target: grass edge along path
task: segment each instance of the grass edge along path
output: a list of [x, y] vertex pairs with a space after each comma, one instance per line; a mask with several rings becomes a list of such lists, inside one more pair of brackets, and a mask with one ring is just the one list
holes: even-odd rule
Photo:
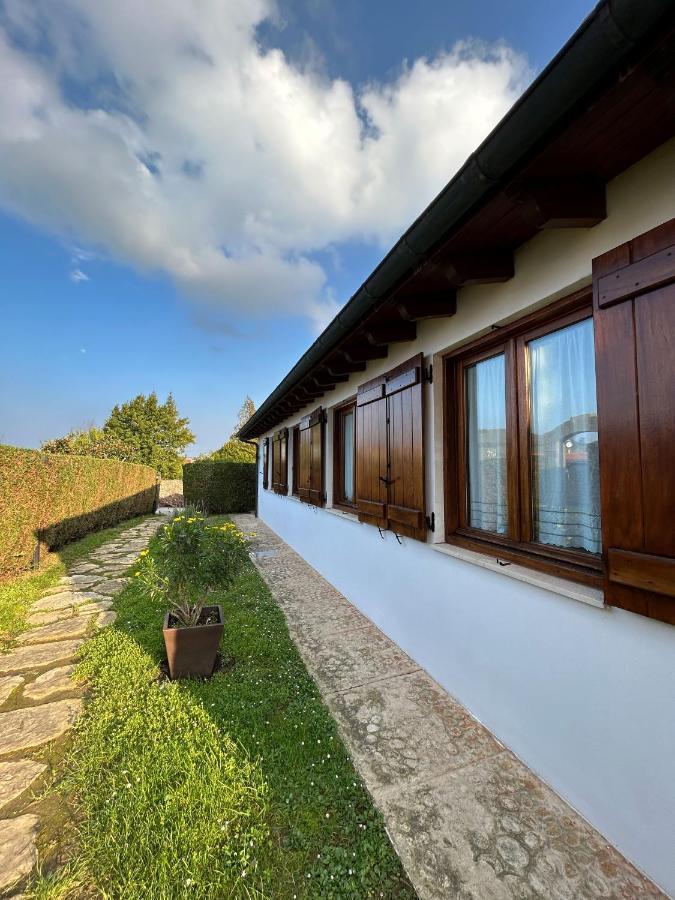
[[26, 628], [26, 616], [31, 606], [44, 592], [58, 583], [59, 578], [66, 574], [68, 567], [79, 561], [103, 544], [151, 517], [146, 515], [129, 519], [114, 526], [91, 533], [48, 554], [40, 567], [0, 581], [0, 653], [10, 648], [14, 640]]
[[224, 666], [211, 680], [172, 683], [158, 679], [158, 664], [164, 653], [160, 623], [163, 613], [133, 580], [116, 599], [117, 623], [84, 646], [79, 671], [90, 680], [90, 701], [78, 725], [64, 785], [80, 817], [80, 856], [74, 863], [85, 867], [97, 891], [106, 898], [157, 900], [220, 900], [227, 897], [319, 898], [414, 898], [414, 894], [385, 831], [383, 820], [353, 767], [334, 722], [289, 635], [283, 614], [251, 562], [229, 588], [214, 592], [209, 601], [223, 605], [225, 630], [222, 647]]

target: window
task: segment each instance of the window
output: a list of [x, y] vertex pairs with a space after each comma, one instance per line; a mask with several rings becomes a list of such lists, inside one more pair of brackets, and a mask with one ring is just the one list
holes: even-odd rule
[[334, 415], [334, 505], [356, 509], [355, 492], [355, 423], [356, 403], [354, 399], [335, 410]]
[[522, 562], [582, 581], [598, 583], [601, 566], [600, 489], [593, 324], [587, 291], [507, 327], [446, 358], [446, 400], [447, 426], [446, 481], [447, 493], [446, 540], [493, 553], [506, 561]]

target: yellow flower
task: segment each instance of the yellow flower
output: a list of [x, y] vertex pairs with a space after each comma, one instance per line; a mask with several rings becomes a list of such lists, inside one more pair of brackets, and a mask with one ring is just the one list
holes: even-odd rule
[[135, 577], [141, 576], [139, 575], [142, 574], [138, 571], [137, 571], [134, 573]]

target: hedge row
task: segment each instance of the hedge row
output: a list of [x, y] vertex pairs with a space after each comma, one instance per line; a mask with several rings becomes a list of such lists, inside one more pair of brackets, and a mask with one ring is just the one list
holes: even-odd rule
[[18, 572], [29, 567], [34, 559], [36, 548], [49, 549], [56, 548], [85, 534], [153, 510], [157, 496], [157, 479], [155, 471], [151, 467], [107, 459], [70, 455], [51, 454], [0, 445], [0, 577]]
[[185, 504], [197, 506], [210, 514], [221, 513], [247, 512], [254, 509], [255, 499], [256, 463], [239, 463], [204, 460], [183, 465], [183, 492]]

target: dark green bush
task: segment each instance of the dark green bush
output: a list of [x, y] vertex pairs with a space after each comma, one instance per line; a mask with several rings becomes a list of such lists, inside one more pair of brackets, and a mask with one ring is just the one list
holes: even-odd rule
[[125, 463], [117, 460], [55, 454], [0, 445], [0, 577], [19, 572], [29, 567], [38, 544], [45, 549], [56, 548], [86, 534], [153, 510], [157, 495], [157, 478], [155, 470], [147, 466]]
[[195, 506], [211, 514], [245, 512], [253, 510], [255, 505], [255, 489], [256, 467], [255, 463], [239, 463], [204, 460], [183, 465], [183, 492], [186, 504]]

